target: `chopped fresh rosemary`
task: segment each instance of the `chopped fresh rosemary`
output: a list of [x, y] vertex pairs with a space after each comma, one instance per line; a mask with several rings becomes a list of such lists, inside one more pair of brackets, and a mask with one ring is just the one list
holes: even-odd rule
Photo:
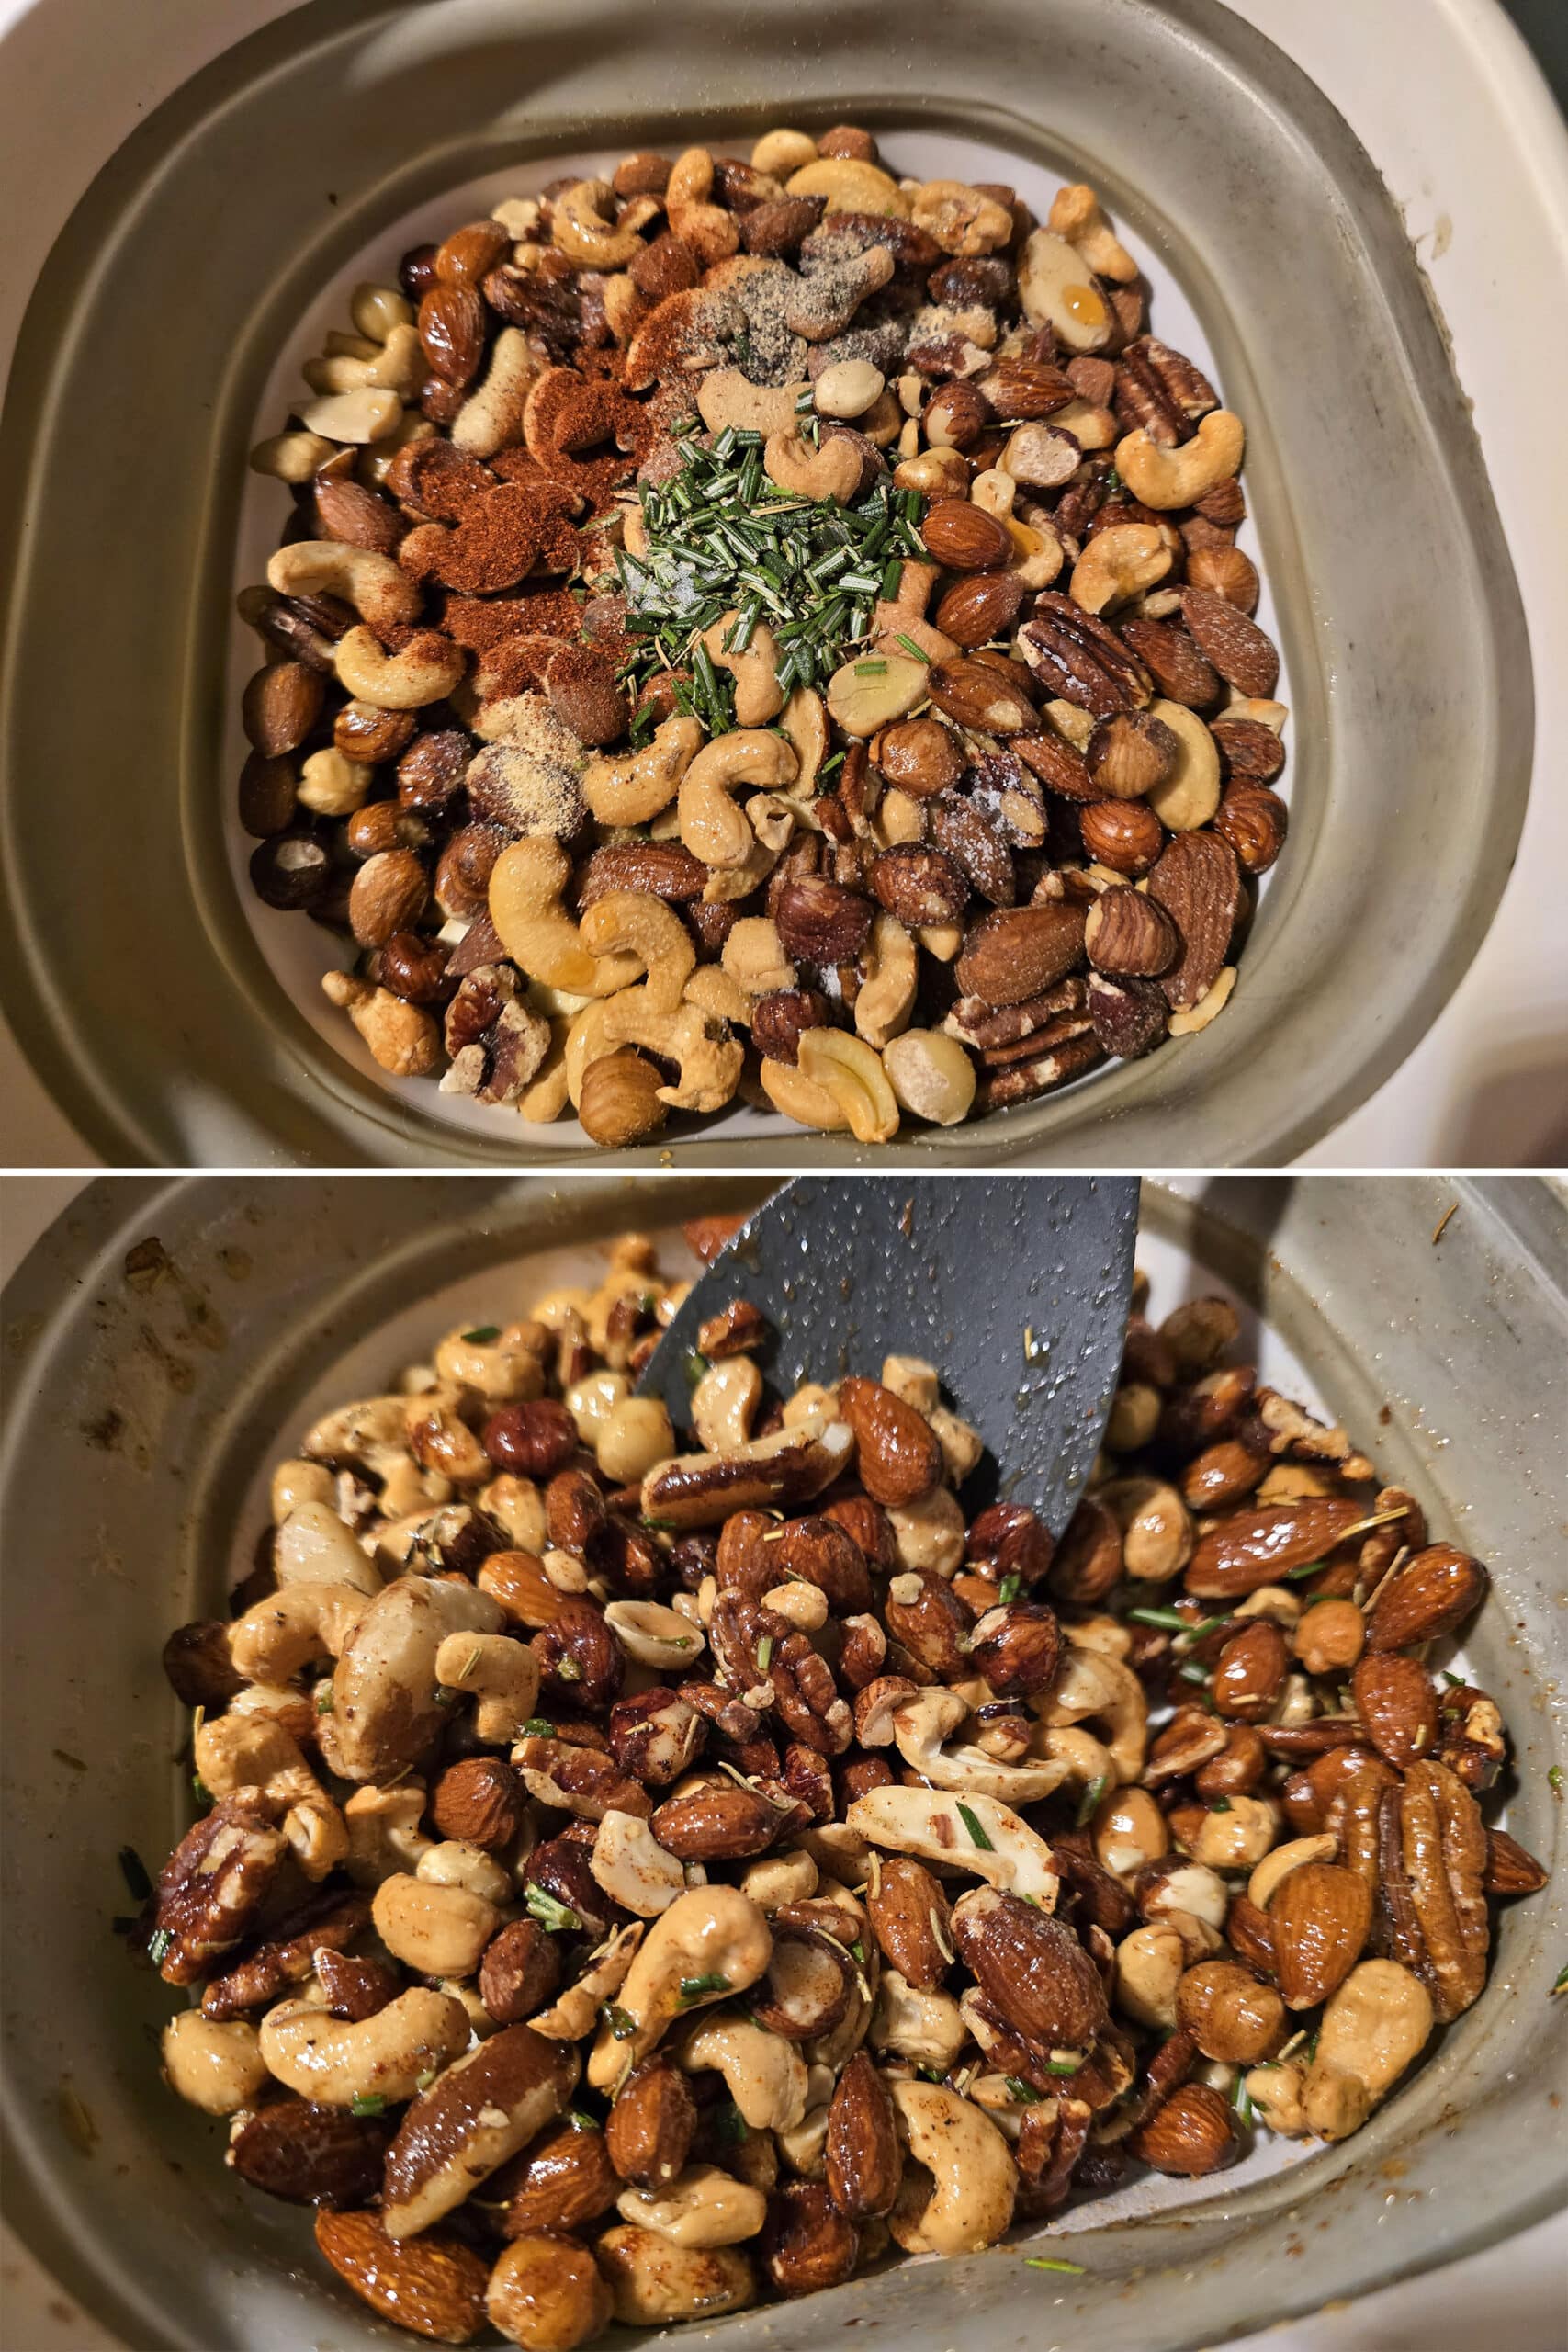
[[416, 2076], [416, 2088], [422, 2092], [431, 2087], [437, 2078], [439, 2069], [433, 2067], [423, 2071]]
[[998, 1588], [998, 1601], [1005, 1606], [1016, 1599], [1021, 1589], [1021, 1579], [1019, 1574], [1013, 1573], [1003, 1577]]
[[556, 1725], [552, 1720], [540, 1716], [532, 1716], [526, 1720], [523, 1728], [525, 1736], [552, 1738], [556, 1736]]
[[1552, 1987], [1552, 1995], [1559, 1995], [1568, 1988], [1568, 1964], [1559, 1972]]
[[468, 1329], [463, 1332], [460, 1337], [465, 1343], [482, 1346], [487, 1346], [494, 1342], [500, 1336], [500, 1326], [487, 1325]]
[[774, 1637], [770, 1634], [761, 1637], [757, 1645], [757, 1667], [760, 1673], [767, 1673], [770, 1668], [774, 1645]]
[[1561, 1792], [1563, 1785], [1563, 1774], [1561, 1767], [1554, 1765], [1549, 1769], [1547, 1775], [1549, 1785], [1554, 1792]]
[[637, 2021], [626, 2010], [614, 2004], [605, 2004], [603, 2014], [613, 2038], [619, 2041], [629, 2039], [637, 2033]]
[[1100, 1775], [1089, 1783], [1085, 1789], [1077, 1812], [1075, 1825], [1078, 1828], [1086, 1827], [1092, 1819], [1106, 1791], [1107, 1780], [1105, 1775]]
[[1084, 2267], [1069, 2261], [1041, 2257], [1025, 2257], [1025, 2266], [1046, 2271], [1073, 2275], [1084, 2275]]
[[634, 643], [622, 679], [639, 687], [664, 672], [689, 672], [674, 687], [675, 705], [716, 735], [735, 727], [733, 679], [716, 665], [702, 636], [728, 613], [735, 615], [723, 639], [726, 651], [744, 651], [761, 625], [772, 630], [780, 685], [824, 686], [848, 648], [867, 639], [878, 598], [895, 594], [900, 562], [924, 555], [916, 526], [924, 505], [919, 495], [897, 492], [885, 479], [849, 507], [783, 492], [762, 471], [761, 434], [728, 427], [706, 450], [694, 436], [677, 440], [681, 472], [639, 492], [645, 548], [638, 555], [617, 549], [614, 561], [627, 601], [627, 633]]
[[1251, 2128], [1255, 2120], [1255, 2112], [1252, 2100], [1247, 2087], [1245, 2075], [1239, 2073], [1233, 2090], [1231, 2104], [1243, 2128]]
[[696, 1351], [687, 1351], [682, 1357], [682, 1370], [689, 1385], [694, 1390], [711, 1367], [707, 1359]]
[[1077, 2074], [1086, 2062], [1086, 2053], [1077, 2052], [1054, 2052], [1047, 2063], [1047, 2071], [1055, 2076], [1069, 2076]]
[[192, 1787], [193, 1794], [197, 1804], [205, 1807], [209, 1807], [214, 1802], [213, 1794], [199, 1774], [192, 1774]]
[[568, 2111], [568, 2120], [571, 2130], [578, 2132], [596, 2132], [603, 2128], [598, 2120], [591, 2114], [583, 2110], [574, 2109]]
[[376, 2117], [384, 2112], [387, 2103], [384, 2096], [373, 2094], [360, 2094], [354, 2097], [351, 2101], [351, 2109], [354, 2115], [360, 2117]]
[[556, 1679], [571, 1684], [583, 1679], [583, 1668], [575, 1657], [568, 1656], [560, 1659], [553, 1669]]
[[858, 1939], [848, 1947], [852, 1956], [858, 1965], [865, 1966], [867, 1955], [863, 1942]]
[[1222, 1795], [1213, 1799], [1209, 1805], [1210, 1812], [1215, 1814], [1227, 1813], [1233, 1809], [1230, 1799]]
[[1010, 2075], [1003, 2078], [1010, 2097], [1015, 2102], [1028, 2104], [1038, 2103], [1043, 2095], [1021, 2078]]
[[148, 1951], [154, 1965], [161, 1966], [173, 1942], [173, 1934], [168, 1928], [159, 1928], [153, 1931], [149, 1940]]
[[530, 1916], [550, 1933], [571, 1932], [581, 1928], [583, 1924], [578, 1912], [553, 1897], [542, 1885], [530, 1882], [525, 1890], [525, 1906]]
[[333, 1712], [334, 1702], [333, 1687], [330, 1681], [324, 1681], [317, 1687], [315, 1697], [315, 1711], [319, 1717], [330, 1714]]
[[959, 1802], [956, 1808], [974, 1844], [983, 1850], [994, 1850], [993, 1843], [977, 1816], [966, 1804]]
[[680, 1986], [680, 1998], [682, 2005], [688, 2005], [703, 1999], [713, 1994], [729, 1991], [729, 1979], [720, 1972], [682, 1978]]
[[1325, 1564], [1321, 1560], [1315, 1560], [1281, 1572], [1281, 1581], [1297, 1582], [1321, 1572]]
[[731, 2101], [709, 2110], [715, 2132], [721, 2139], [734, 2143], [744, 2142], [748, 2136], [749, 2128], [738, 2107]]

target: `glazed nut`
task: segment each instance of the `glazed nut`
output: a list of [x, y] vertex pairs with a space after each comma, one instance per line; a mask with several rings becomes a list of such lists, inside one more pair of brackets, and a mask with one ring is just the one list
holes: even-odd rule
[[457, 1980], [471, 1974], [477, 1969], [484, 1950], [502, 1922], [495, 1904], [459, 1886], [432, 1884], [416, 1876], [397, 1874], [383, 1881], [373, 1898], [373, 1917], [378, 1934], [392, 1955], [423, 1975]]
[[931, 2176], [930, 2197], [897, 2233], [907, 2249], [951, 2255], [972, 2251], [997, 2242], [1011, 2221], [1018, 2177], [1007, 2142], [993, 2122], [972, 2102], [960, 2098], [944, 2085], [913, 2081], [893, 2083], [891, 2093], [909, 2155]]
[[457, 2234], [438, 2230], [400, 2245], [388, 2236], [376, 2212], [321, 2210], [314, 2220], [316, 2244], [324, 2259], [353, 2291], [382, 2318], [438, 2343], [461, 2346], [471, 2341], [484, 2325], [487, 2262]]
[[1085, 917], [1084, 945], [1090, 962], [1100, 971], [1118, 976], [1155, 977], [1175, 961], [1179, 944], [1174, 924], [1162, 907], [1145, 895], [1129, 888], [1116, 887], [1104, 890], [1089, 909]]
[[328, 594], [351, 605], [363, 621], [376, 627], [412, 623], [420, 612], [419, 588], [391, 558], [341, 542], [300, 540], [281, 548], [268, 560], [267, 582], [279, 594], [291, 598]]
[[1116, 525], [1093, 535], [1073, 570], [1070, 590], [1074, 601], [1090, 613], [1100, 614], [1155, 586], [1168, 572], [1173, 557], [1160, 528], [1150, 524]]
[[755, 2278], [744, 2251], [735, 2246], [702, 2250], [678, 2247], [658, 2233], [623, 2222], [605, 2232], [596, 2243], [596, 2258], [611, 2287], [615, 2319], [626, 2325], [656, 2328], [675, 2321], [699, 2318], [705, 2320], [747, 2308], [755, 2299]]
[[1232, 2110], [1224, 2095], [1203, 2083], [1190, 2082], [1179, 2086], [1126, 2141], [1129, 2151], [1158, 2171], [1180, 2177], [1202, 2177], [1233, 2163], [1241, 2146], [1234, 2127]]
[[601, 2334], [613, 2315], [613, 2295], [590, 2250], [563, 2232], [537, 2229], [514, 2238], [496, 2262], [486, 2290], [486, 2312], [492, 2325], [509, 2341], [531, 2352], [570, 2352]]
[[288, 2088], [315, 2102], [342, 2107], [374, 2097], [398, 2102], [414, 2097], [421, 2075], [445, 2065], [468, 2046], [469, 2021], [461, 2003], [443, 1994], [414, 1986], [367, 2019], [341, 2021], [308, 2000], [285, 2000], [269, 2011], [259, 2028], [259, 2047], [266, 2070]]
[[1190, 2034], [1202, 2054], [1220, 2063], [1250, 2065], [1273, 2053], [1285, 2037], [1285, 2009], [1279, 1993], [1235, 1962], [1218, 1959], [1202, 1961], [1184, 1973], [1177, 1988], [1176, 2016], [1179, 2028]]
[[161, 2049], [164, 2072], [170, 2086], [179, 2097], [209, 2115], [228, 2115], [254, 2105], [268, 2081], [268, 2067], [260, 2049], [254, 2026], [242, 2019], [216, 2019], [193, 2007], [176, 2014], [164, 2028]]

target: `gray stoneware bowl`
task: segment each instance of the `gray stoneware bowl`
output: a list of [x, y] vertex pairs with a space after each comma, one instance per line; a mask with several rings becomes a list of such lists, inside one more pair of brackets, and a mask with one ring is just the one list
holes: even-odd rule
[[[321, 286], [409, 209], [502, 166], [547, 178], [552, 153], [750, 138], [771, 121], [964, 134], [1025, 164], [1088, 177], [1195, 311], [1250, 439], [1247, 483], [1292, 682], [1291, 842], [1266, 890], [1231, 1006], [1205, 1034], [987, 1122], [907, 1136], [896, 1152], [925, 1167], [1013, 1159], [1063, 1166], [1279, 1165], [1367, 1098], [1415, 1046], [1462, 976], [1495, 913], [1523, 820], [1532, 727], [1532, 685], [1519, 600], [1470, 417], [1395, 205], [1343, 119], [1281, 52], [1214, 0], [974, 0], [959, 20], [932, 0], [855, 0], [801, 17], [798, 0], [337, 0], [296, 10], [197, 74], [107, 162], [56, 244], [25, 322], [5, 424], [10, 460], [0, 481], [0, 570], [15, 582], [0, 764], [0, 845], [13, 901], [0, 949], [6, 1005], [41, 1080], [111, 1165], [560, 1166], [565, 1139], [500, 1116], [481, 1133], [460, 1131], [343, 1057], [305, 1019], [256, 946], [221, 838], [231, 790], [222, 679], [247, 441], [271, 360]], [[685, 1165], [853, 1166], [874, 1158], [846, 1140], [743, 1119], [680, 1145]]]
[[[407, 2343], [349, 2302], [310, 2252], [307, 2217], [244, 2190], [219, 2162], [220, 2134], [163, 2088], [153, 2042], [170, 1999], [148, 1973], [131, 1970], [107, 1921], [126, 1904], [115, 1856], [125, 1842], [157, 1859], [186, 1826], [190, 1796], [176, 1754], [189, 1727], [158, 1666], [166, 1631], [222, 1605], [233, 1559], [257, 1523], [246, 1490], [300, 1420], [304, 1397], [347, 1350], [413, 1309], [412, 1322], [371, 1360], [385, 1373], [418, 1330], [421, 1301], [464, 1280], [477, 1306], [486, 1272], [539, 1250], [756, 1199], [761, 1187], [708, 1181], [185, 1181], [94, 1184], [25, 1261], [3, 1301], [11, 1420], [0, 1464], [5, 1518], [7, 2000], [3, 2026], [7, 2218], [52, 2275], [136, 2352], [357, 2352]], [[1568, 2152], [1557, 2112], [1568, 2043], [1568, 2005], [1550, 1996], [1568, 1944], [1568, 1832], [1547, 1775], [1568, 1760], [1560, 1561], [1568, 1207], [1540, 1183], [1238, 1179], [1145, 1193], [1145, 1231], [1179, 1246], [1200, 1292], [1218, 1278], [1258, 1310], [1392, 1476], [1416, 1490], [1435, 1526], [1491, 1563], [1496, 1589], [1469, 1647], [1475, 1674], [1500, 1700], [1517, 1748], [1510, 1821], [1557, 1876], [1541, 1894], [1504, 1910], [1486, 1993], [1362, 2133], [1258, 2179], [1156, 2184], [1146, 2215], [1107, 2221], [1083, 2206], [1043, 2248], [1083, 2265], [1082, 2277], [1027, 2270], [1015, 2245], [951, 2263], [908, 2265], [811, 2301], [733, 2317], [717, 2333], [729, 2352], [804, 2352], [852, 2322], [859, 2342], [937, 2352], [961, 2340], [976, 2352], [1167, 2352], [1215, 2342], [1470, 2252], [1536, 2221], [1568, 2199]]]

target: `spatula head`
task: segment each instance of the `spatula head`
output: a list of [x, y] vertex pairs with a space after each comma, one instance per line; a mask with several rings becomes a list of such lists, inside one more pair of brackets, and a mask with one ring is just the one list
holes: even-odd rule
[[650, 1360], [639, 1385], [663, 1400], [679, 1432], [687, 1433], [700, 1327], [738, 1297], [760, 1309], [775, 1336], [758, 1360], [780, 1396], [807, 1379], [829, 1384], [852, 1372], [877, 1379], [887, 1353], [922, 1356], [938, 1369], [947, 1401], [982, 1433], [987, 1456], [964, 1488], [976, 1509], [998, 1498], [1032, 1505], [1055, 1535], [1066, 1526], [1091, 1468], [1117, 1381], [1131, 1288], [1138, 1198], [1137, 1179], [1035, 1176], [929, 1179], [798, 1178], [756, 1212], [690, 1294]]

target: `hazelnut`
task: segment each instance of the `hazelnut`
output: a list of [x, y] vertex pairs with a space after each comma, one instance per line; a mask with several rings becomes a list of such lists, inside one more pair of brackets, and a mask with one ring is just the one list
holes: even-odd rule
[[429, 888], [423, 865], [410, 849], [391, 848], [371, 854], [355, 877], [349, 899], [350, 925], [360, 946], [380, 947], [396, 933], [403, 932], [417, 922], [426, 904]]
[[613, 2314], [613, 2294], [591, 2251], [569, 2235], [541, 2229], [515, 2238], [502, 2255], [491, 2275], [486, 2298], [487, 2315], [500, 2333], [526, 2352], [569, 2352], [604, 2332]]
[[954, 786], [964, 772], [964, 759], [953, 731], [937, 718], [922, 718], [904, 720], [889, 727], [876, 737], [872, 747], [873, 761], [887, 783], [920, 799], [932, 797]]
[[763, 2264], [775, 2289], [785, 2297], [810, 2293], [840, 2284], [852, 2275], [859, 2255], [860, 2234], [855, 2223], [840, 2211], [826, 2183], [796, 2178], [782, 2186], [769, 2200], [768, 2217], [758, 2245]]
[[752, 1041], [763, 1057], [793, 1066], [796, 1063], [800, 1035], [807, 1030], [829, 1024], [829, 1001], [818, 991], [803, 989], [777, 990], [757, 1000], [752, 1008], [751, 1031]]
[[533, 1479], [550, 1479], [570, 1461], [579, 1445], [576, 1425], [566, 1407], [554, 1399], [543, 1398], [502, 1407], [485, 1424], [482, 1434], [483, 1448], [498, 1469]]
[[434, 888], [436, 902], [444, 915], [461, 921], [488, 913], [488, 890], [491, 872], [507, 837], [495, 827], [469, 824], [455, 833], [443, 850], [435, 870]]
[[561, 1966], [558, 1950], [546, 1929], [532, 1918], [520, 1918], [504, 1925], [486, 1946], [480, 1961], [478, 1982], [480, 1998], [489, 2016], [500, 2026], [524, 2022], [551, 1999], [560, 1981]]
[[975, 384], [963, 379], [955, 379], [939, 387], [927, 404], [921, 420], [926, 440], [931, 447], [968, 450], [994, 415], [989, 402]]
[[400, 260], [398, 271], [399, 282], [404, 293], [416, 304], [436, 281], [435, 263], [438, 248], [434, 243], [425, 243], [406, 251]]
[[1086, 751], [1087, 764], [1096, 790], [1108, 798], [1132, 800], [1149, 793], [1170, 775], [1180, 752], [1177, 738], [1169, 725], [1146, 711], [1126, 710], [1100, 719], [1092, 731]]
[[1216, 2171], [1233, 2161], [1239, 2151], [1228, 2103], [1219, 2092], [1204, 2084], [1188, 2083], [1179, 2087], [1125, 2142], [1129, 2152], [1156, 2170], [1179, 2177], [1199, 2177]]
[[417, 734], [401, 754], [397, 763], [398, 797], [405, 808], [427, 812], [441, 812], [463, 786], [472, 752], [467, 737], [455, 729]]
[[590, 1063], [582, 1080], [578, 1114], [584, 1131], [594, 1143], [618, 1149], [646, 1140], [664, 1126], [669, 1108], [659, 1097], [664, 1080], [655, 1063], [628, 1046]]
[[439, 942], [402, 929], [393, 933], [380, 948], [375, 977], [379, 984], [407, 1001], [426, 1006], [441, 1002], [451, 988], [446, 973], [450, 951]]
[[788, 884], [779, 896], [773, 916], [781, 943], [789, 958], [828, 965], [852, 964], [859, 956], [870, 933], [874, 910], [868, 899], [839, 884], [816, 876]]
[[[1008, 1576], [1018, 1575], [1026, 1590], [1048, 1570], [1053, 1557], [1053, 1537], [1037, 1513], [1028, 1506], [999, 1502], [982, 1510], [969, 1526], [965, 1543], [965, 1557], [981, 1576], [998, 1584]], [[1120, 1548], [1118, 1544], [1116, 1569], [1120, 1571]]]
[[1231, 1961], [1206, 1960], [1185, 1971], [1177, 1990], [1178, 2026], [1190, 2035], [1204, 2056], [1224, 2063], [1250, 2065], [1271, 2054], [1284, 2037], [1285, 2012], [1283, 1999], [1272, 1986], [1260, 1984], [1250, 1971]]
[[396, 758], [411, 741], [415, 730], [415, 717], [412, 711], [389, 709], [351, 698], [335, 715], [333, 729], [333, 744], [344, 757], [360, 763], [372, 764]]
[[1056, 1679], [1062, 1657], [1061, 1636], [1055, 1611], [1045, 1604], [1016, 1602], [992, 1611], [983, 1617], [970, 1645], [970, 1661], [998, 1698], [1025, 1698], [1051, 1690]]
[[1166, 838], [1164, 829], [1155, 812], [1145, 802], [1109, 800], [1089, 803], [1077, 811], [1084, 853], [1094, 862], [1134, 877], [1149, 872], [1158, 859]]
[[1245, 781], [1225, 786], [1213, 822], [1214, 830], [1228, 842], [1241, 865], [1251, 875], [1262, 875], [1275, 863], [1284, 844], [1288, 824], [1287, 804], [1264, 786]]
[[414, 851], [428, 845], [429, 831], [417, 812], [403, 809], [396, 800], [383, 799], [365, 804], [349, 814], [344, 831], [344, 844], [354, 857], [364, 862], [389, 850]]
[[818, 137], [817, 146], [818, 154], [825, 158], [840, 158], [874, 164], [880, 162], [877, 141], [870, 132], [858, 126], [840, 124], [830, 128]]
[[327, 888], [331, 871], [329, 855], [323, 843], [309, 834], [283, 832], [260, 842], [249, 860], [250, 885], [265, 904], [281, 911], [305, 910], [318, 905]]
[[1210, 590], [1249, 616], [1256, 612], [1259, 593], [1259, 580], [1256, 567], [1246, 554], [1231, 546], [1211, 545], [1193, 547], [1188, 555], [1186, 579], [1191, 586]]
[[500, 1852], [511, 1845], [523, 1823], [525, 1795], [516, 1774], [503, 1758], [475, 1756], [456, 1761], [443, 1772], [431, 1795], [431, 1815], [442, 1838]]
[[550, 1701], [591, 1713], [606, 1708], [619, 1694], [625, 1672], [626, 1655], [599, 1607], [588, 1602], [570, 1602], [558, 1612], [550, 1624], [535, 1634], [529, 1645], [540, 1668], [545, 1692]]

